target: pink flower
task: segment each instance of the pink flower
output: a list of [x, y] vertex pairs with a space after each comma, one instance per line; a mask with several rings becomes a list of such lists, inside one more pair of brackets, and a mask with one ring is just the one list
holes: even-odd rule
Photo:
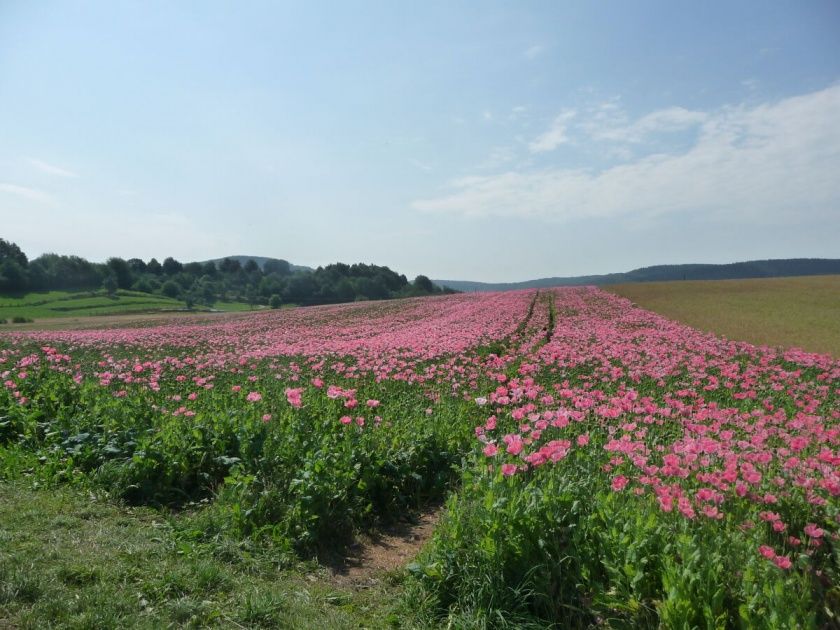
[[492, 443], [487, 444], [483, 450], [484, 455], [488, 457], [494, 457], [498, 453], [498, 449], [496, 445]]
[[508, 434], [503, 437], [503, 440], [507, 446], [506, 450], [509, 454], [513, 455], [517, 455], [521, 452], [523, 448], [523, 444], [521, 436], [513, 434]]
[[253, 391], [255, 392], [251, 392], [246, 396], [246, 400], [250, 402], [257, 402], [261, 400], [262, 400], [262, 395], [258, 392]]
[[340, 418], [340, 422], [345, 425], [348, 425], [352, 423], [352, 418], [349, 416], [345, 415]]
[[774, 559], [776, 555], [774, 550], [770, 547], [766, 545], [763, 545], [758, 548], [759, 553], [764, 557], [770, 560]]
[[517, 469], [517, 466], [513, 464], [503, 464], [501, 468], [502, 472], [504, 476], [511, 476], [515, 474]]
[[790, 569], [792, 565], [792, 562], [789, 557], [780, 555], [776, 555], [774, 559], [774, 564], [781, 569]]
[[286, 388], [284, 393], [286, 394], [287, 402], [296, 408], [300, 408], [302, 405], [302, 388]]
[[366, 405], [370, 408], [375, 408], [379, 406], [381, 401], [373, 399], [369, 399], [368, 401], [367, 399]]
[[581, 447], [586, 445], [590, 442], [590, 438], [588, 434], [582, 434], [577, 437], [576, 441], [577, 445]]
[[622, 475], [618, 475], [612, 479], [611, 487], [613, 491], [618, 492], [623, 490], [627, 485], [629, 481], [628, 478]]
[[272, 419], [272, 415], [267, 413], [262, 416], [262, 421], [267, 423], [268, 422]]
[[804, 532], [810, 537], [816, 539], [821, 538], [824, 534], [824, 530], [820, 528], [814, 523], [808, 523], [804, 528]]

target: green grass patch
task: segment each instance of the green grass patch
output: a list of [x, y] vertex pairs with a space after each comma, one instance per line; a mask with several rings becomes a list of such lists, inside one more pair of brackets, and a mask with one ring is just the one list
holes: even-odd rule
[[0, 627], [29, 628], [160, 628], [164, 627], [331, 628], [384, 627], [394, 588], [386, 585], [358, 592], [347, 591], [328, 581], [322, 572], [306, 574], [305, 567], [284, 568], [270, 547], [217, 539], [212, 546], [193, 542], [183, 533], [190, 528], [190, 514], [167, 516], [149, 509], [121, 507], [70, 488], [33, 489], [30, 483], [22, 482], [0, 482]]
[[58, 291], [30, 293], [19, 297], [0, 296], [0, 319], [5, 319], [11, 322], [14, 318], [39, 319], [62, 317], [73, 317], [95, 315], [107, 315], [184, 309], [184, 302], [162, 296], [139, 292], [120, 290], [113, 296], [109, 296], [103, 292], [62, 292]]

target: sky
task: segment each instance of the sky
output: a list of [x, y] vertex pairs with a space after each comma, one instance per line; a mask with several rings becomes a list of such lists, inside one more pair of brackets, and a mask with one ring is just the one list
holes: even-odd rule
[[31, 258], [46, 252], [80, 255], [99, 262], [110, 256], [199, 260], [239, 254], [277, 257], [312, 267], [337, 261], [383, 264], [411, 277], [497, 281], [616, 272], [654, 264], [717, 263], [763, 258], [840, 257], [840, 3], [833, 0], [713, 2], [352, 2], [78, 2], [0, 0], [0, 237], [16, 242]]

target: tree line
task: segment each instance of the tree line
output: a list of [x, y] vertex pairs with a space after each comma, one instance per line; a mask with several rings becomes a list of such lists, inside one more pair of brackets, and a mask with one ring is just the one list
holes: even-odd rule
[[111, 294], [123, 289], [161, 295], [185, 301], [189, 307], [196, 303], [212, 307], [217, 301], [235, 301], [278, 307], [284, 303], [310, 305], [419, 296], [454, 292], [450, 289], [435, 286], [425, 275], [419, 275], [412, 281], [385, 266], [337, 263], [311, 270], [293, 270], [287, 261], [275, 259], [266, 261], [262, 267], [253, 260], [242, 262], [235, 258], [226, 258], [220, 261], [182, 263], [170, 256], [160, 262], [154, 258], [147, 261], [137, 258], [125, 259], [113, 256], [104, 263], [91, 262], [81, 257], [49, 253], [30, 260], [16, 244], [0, 238], [0, 294], [19, 294], [31, 291], [66, 290], [104, 290]]

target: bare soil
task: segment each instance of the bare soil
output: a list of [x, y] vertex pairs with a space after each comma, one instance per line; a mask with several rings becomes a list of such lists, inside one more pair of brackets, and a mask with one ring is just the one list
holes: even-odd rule
[[396, 524], [370, 536], [357, 540], [343, 557], [329, 559], [325, 563], [336, 583], [361, 587], [373, 585], [385, 574], [402, 568], [414, 559], [431, 536], [443, 510], [440, 506], [417, 515], [413, 520]]

